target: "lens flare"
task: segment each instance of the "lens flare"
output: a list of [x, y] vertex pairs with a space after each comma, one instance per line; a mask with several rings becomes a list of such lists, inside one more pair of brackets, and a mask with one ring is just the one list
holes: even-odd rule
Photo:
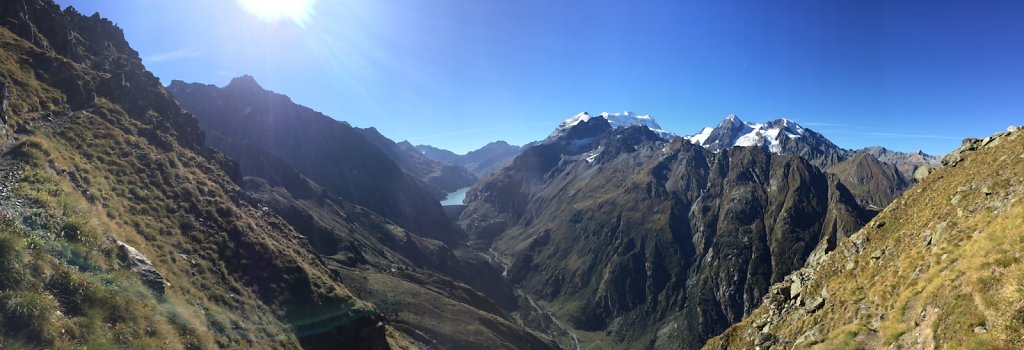
[[284, 20], [289, 20], [301, 26], [310, 18], [313, 12], [313, 6], [316, 0], [238, 0], [239, 5], [248, 13], [259, 19], [269, 22], [278, 22]]

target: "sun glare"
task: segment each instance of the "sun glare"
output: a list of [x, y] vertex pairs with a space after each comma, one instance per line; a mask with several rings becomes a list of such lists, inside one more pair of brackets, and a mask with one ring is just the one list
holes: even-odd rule
[[238, 0], [238, 2], [246, 12], [262, 20], [269, 22], [278, 22], [282, 20], [290, 20], [299, 25], [303, 25], [311, 16], [315, 0]]

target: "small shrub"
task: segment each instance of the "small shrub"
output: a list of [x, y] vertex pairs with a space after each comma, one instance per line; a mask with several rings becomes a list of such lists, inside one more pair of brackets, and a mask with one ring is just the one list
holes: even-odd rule
[[53, 342], [57, 328], [54, 318], [58, 305], [55, 299], [47, 294], [25, 291], [6, 291], [0, 293], [0, 309], [5, 331], [13, 336], [33, 340], [39, 340], [45, 343]]
[[20, 281], [24, 270], [25, 256], [24, 250], [25, 240], [18, 225], [10, 217], [0, 218], [0, 287], [6, 289], [16, 284]]

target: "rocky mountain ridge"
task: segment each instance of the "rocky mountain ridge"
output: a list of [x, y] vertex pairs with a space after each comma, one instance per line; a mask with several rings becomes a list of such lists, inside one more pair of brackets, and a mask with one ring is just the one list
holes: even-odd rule
[[[196, 116], [203, 130], [210, 134], [209, 140], [215, 149], [245, 151], [258, 148], [274, 155], [331, 192], [353, 203], [366, 207], [414, 233], [451, 242], [458, 240], [458, 233], [453, 230], [437, 201], [441, 193], [429, 190], [396, 163], [387, 153], [365, 137], [361, 131], [303, 106], [294, 104], [288, 97], [265, 90], [250, 75], [234, 79], [223, 88], [202, 84], [189, 84], [179, 81], [172, 82], [167, 88], [184, 107]], [[231, 158], [248, 159], [242, 154], [228, 153]], [[392, 150], [381, 137], [375, 139], [385, 148]], [[251, 168], [250, 164], [242, 163], [243, 173]], [[249, 146], [237, 147], [232, 143], [241, 143]]]
[[938, 157], [919, 152], [909, 153], [894, 151], [881, 147], [869, 147], [859, 150], [844, 149], [834, 144], [824, 136], [791, 120], [779, 119], [765, 123], [753, 123], [743, 121], [731, 113], [715, 128], [704, 128], [701, 132], [683, 138], [715, 152], [732, 147], [761, 147], [773, 153], [797, 155], [806, 159], [823, 170], [839, 177], [858, 199], [861, 205], [878, 209], [883, 208], [914, 183], [941, 165]]
[[477, 176], [472, 173], [462, 164], [438, 161], [426, 156], [406, 141], [397, 143], [382, 135], [374, 127], [368, 128], [355, 128], [355, 130], [380, 149], [401, 168], [414, 177], [422, 181], [431, 192], [435, 193], [438, 198], [443, 198], [445, 194], [467, 187], [477, 181]]
[[467, 196], [468, 206], [460, 221], [477, 247], [489, 247], [511, 262], [507, 275], [528, 293], [560, 310], [557, 315], [588, 336], [581, 339], [584, 346], [694, 348], [755, 308], [769, 285], [799, 267], [814, 254], [821, 255], [864, 222], [867, 217], [844, 187], [801, 158], [774, 154], [759, 148], [736, 148], [714, 153], [678, 138], [669, 143], [645, 126], [614, 128], [605, 118], [591, 118], [566, 129], [560, 137], [524, 150], [509, 166], [474, 186]]
[[484, 178], [501, 168], [507, 165], [523, 148], [519, 146], [511, 145], [504, 141], [496, 141], [487, 144], [476, 150], [470, 151], [463, 155], [458, 155], [453, 152], [427, 145], [420, 145], [414, 146], [416, 150], [425, 156], [432, 159], [450, 164], [461, 166], [472, 173], [478, 178]]
[[1024, 297], [1014, 283], [1004, 283], [1020, 276], [1024, 271], [1017, 252], [1021, 242], [1018, 227], [1023, 224], [1024, 212], [1019, 199], [1022, 190], [1019, 179], [1024, 173], [1024, 141], [1017, 126], [983, 139], [965, 139], [962, 147], [943, 158], [944, 165], [883, 211], [864, 228], [839, 245], [833, 252], [789, 276], [771, 288], [762, 305], [743, 321], [708, 343], [706, 348], [715, 349], [759, 347], [763, 349], [821, 347], [864, 348], [1018, 348], [1024, 344], [1020, 336], [1024, 323], [1020, 304]]

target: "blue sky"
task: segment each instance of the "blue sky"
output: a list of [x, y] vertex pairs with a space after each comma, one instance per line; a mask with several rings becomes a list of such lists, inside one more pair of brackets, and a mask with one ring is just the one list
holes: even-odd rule
[[234, 0], [131, 1], [127, 0], [57, 0], [89, 15], [96, 11], [120, 25], [146, 65], [166, 84], [174, 79], [223, 85], [236, 75], [251, 74], [266, 88], [289, 95], [295, 101], [360, 127], [375, 126], [388, 137], [465, 152], [499, 138], [518, 145], [545, 137], [559, 121], [584, 110], [592, 112], [629, 110], [652, 115], [666, 130], [690, 135], [734, 112], [748, 122], [786, 117], [818, 131], [847, 149], [877, 144], [899, 150], [943, 154], [958, 146], [962, 137], [987, 135], [1024, 120], [1024, 1], [869, 1], [863, 0], [725, 1], [389, 0], [318, 0], [303, 24], [288, 20], [269, 22], [250, 15]]

